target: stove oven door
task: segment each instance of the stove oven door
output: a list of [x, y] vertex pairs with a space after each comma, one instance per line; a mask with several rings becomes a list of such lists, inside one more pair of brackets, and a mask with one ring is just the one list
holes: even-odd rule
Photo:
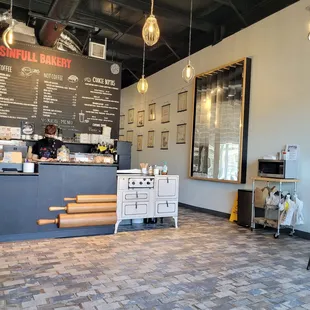
[[148, 210], [148, 203], [146, 202], [126, 202], [128, 203], [123, 203], [123, 215], [122, 213], [123, 218], [131, 218], [129, 219], [138, 218], [143, 218], [147, 216]]
[[134, 190], [130, 190], [132, 191], [127, 191], [123, 193], [123, 200], [124, 202], [131, 201], [149, 201], [149, 193], [148, 191]]

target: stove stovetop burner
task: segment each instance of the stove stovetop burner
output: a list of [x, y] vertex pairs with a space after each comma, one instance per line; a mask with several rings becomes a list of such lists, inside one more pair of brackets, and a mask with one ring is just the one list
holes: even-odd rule
[[142, 178], [129, 178], [128, 183], [128, 188], [154, 188], [154, 178], [144, 177], [140, 177]]

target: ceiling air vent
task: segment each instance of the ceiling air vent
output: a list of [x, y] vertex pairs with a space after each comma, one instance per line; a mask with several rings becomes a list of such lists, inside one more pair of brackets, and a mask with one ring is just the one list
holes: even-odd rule
[[106, 44], [101, 44], [93, 42], [89, 42], [89, 56], [101, 59], [106, 59]]

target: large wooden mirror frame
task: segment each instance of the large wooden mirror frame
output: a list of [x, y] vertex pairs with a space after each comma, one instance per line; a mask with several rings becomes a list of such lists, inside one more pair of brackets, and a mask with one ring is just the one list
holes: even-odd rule
[[196, 76], [194, 90], [194, 103], [192, 131], [192, 138], [190, 162], [190, 178], [211, 181], [235, 183], [246, 183], [247, 155], [247, 145], [249, 110], [250, 88], [251, 62], [251, 58], [244, 58], [237, 61], [205, 73]]

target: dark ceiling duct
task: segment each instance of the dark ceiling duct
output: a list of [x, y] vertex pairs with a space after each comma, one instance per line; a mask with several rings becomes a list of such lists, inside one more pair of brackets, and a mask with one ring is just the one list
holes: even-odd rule
[[39, 33], [39, 39], [41, 44], [49, 47], [53, 47], [70, 20], [77, 8], [81, 0], [54, 0], [50, 8], [48, 15], [51, 19], [59, 20], [59, 22], [51, 21], [45, 21]]

